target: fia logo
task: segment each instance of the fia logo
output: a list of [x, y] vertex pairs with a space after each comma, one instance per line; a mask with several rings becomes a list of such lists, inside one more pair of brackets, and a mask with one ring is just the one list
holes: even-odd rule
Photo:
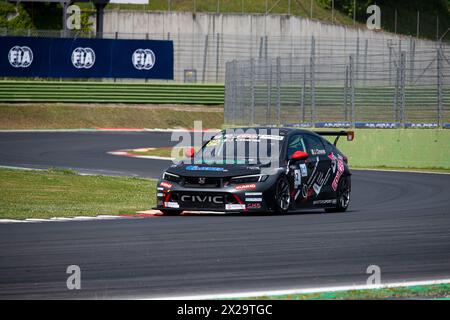
[[150, 70], [155, 64], [156, 60], [155, 55], [153, 51], [149, 49], [139, 49], [135, 50], [132, 56], [132, 62], [135, 68], [139, 70]]
[[31, 49], [29, 47], [25, 46], [15, 46], [10, 49], [10, 50], [8, 54], [8, 59], [11, 65], [16, 68], [25, 68], [29, 67], [32, 63], [33, 59], [33, 53]]
[[71, 59], [73, 66], [79, 69], [86, 68], [84, 69], [88, 69], [90, 68], [94, 65], [95, 61], [95, 53], [92, 48], [87, 47], [85, 48], [79, 47], [75, 49], [74, 49], [72, 53]]

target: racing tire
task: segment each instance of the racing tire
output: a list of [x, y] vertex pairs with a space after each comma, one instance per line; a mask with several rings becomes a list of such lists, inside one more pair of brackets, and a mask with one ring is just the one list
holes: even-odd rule
[[350, 202], [351, 184], [350, 176], [343, 176], [341, 180], [339, 182], [337, 192], [337, 196], [336, 201], [337, 199], [336, 207], [332, 208], [326, 208], [325, 211], [328, 212], [344, 212], [346, 211], [348, 207]]
[[160, 209], [161, 213], [166, 216], [174, 216], [179, 215], [184, 211], [180, 210], [170, 210]]
[[285, 176], [281, 176], [278, 180], [275, 187], [274, 200], [274, 212], [278, 214], [286, 214], [288, 211], [291, 203], [290, 188], [289, 182], [288, 180]]

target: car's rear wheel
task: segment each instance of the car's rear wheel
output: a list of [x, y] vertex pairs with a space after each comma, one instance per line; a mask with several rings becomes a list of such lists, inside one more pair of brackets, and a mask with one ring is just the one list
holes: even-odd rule
[[172, 216], [179, 215], [184, 211], [180, 210], [170, 210], [160, 209], [160, 210], [163, 215]]
[[324, 210], [327, 212], [344, 212], [346, 211], [348, 207], [350, 202], [351, 184], [350, 176], [343, 176], [340, 181], [338, 185], [336, 203], [336, 207], [332, 208], [328, 208]]
[[281, 176], [277, 182], [275, 189], [274, 210], [276, 213], [283, 214], [287, 213], [289, 208], [291, 199], [290, 194], [290, 186], [288, 180], [285, 176]]

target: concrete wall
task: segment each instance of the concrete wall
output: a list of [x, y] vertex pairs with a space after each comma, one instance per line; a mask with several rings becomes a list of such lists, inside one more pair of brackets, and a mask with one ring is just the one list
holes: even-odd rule
[[282, 15], [244, 14], [225, 14], [173, 12], [155, 12], [115, 10], [105, 11], [104, 32], [139, 33], [160, 33], [165, 34], [170, 33], [221, 34], [246, 36], [293, 37], [307, 37], [311, 36], [337, 38], [354, 38], [358, 37], [370, 39], [400, 38], [393, 34], [371, 31], [365, 28], [357, 28], [326, 23], [301, 17]]
[[348, 60], [348, 55], [353, 54], [359, 56], [377, 55], [386, 57], [386, 62], [391, 60], [391, 55], [399, 56], [400, 51], [406, 51], [409, 57], [415, 57], [413, 52], [436, 47], [433, 42], [420, 40], [388, 33], [371, 31], [365, 28], [356, 28], [330, 24], [304, 18], [284, 15], [198, 13], [174, 12], [155, 12], [116, 10], [105, 11], [104, 29], [105, 37], [164, 39], [174, 39], [175, 59], [175, 79], [182, 82], [184, 70], [193, 69], [197, 71], [197, 81], [206, 82], [223, 82], [225, 74], [225, 62], [236, 59], [240, 60], [261, 57], [294, 57], [301, 58], [307, 63], [311, 54], [314, 42], [314, 55], [319, 58], [315, 63], [320, 64], [320, 57], [338, 57], [332, 62], [338, 64]]

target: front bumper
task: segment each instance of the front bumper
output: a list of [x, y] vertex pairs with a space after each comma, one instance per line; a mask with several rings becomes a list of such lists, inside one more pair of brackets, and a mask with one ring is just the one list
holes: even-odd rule
[[251, 183], [221, 188], [186, 188], [175, 183], [163, 180], [158, 183], [157, 190], [157, 205], [155, 209], [191, 211], [205, 211], [228, 212], [266, 212], [270, 210], [267, 202], [265, 198], [268, 192], [264, 183]]

